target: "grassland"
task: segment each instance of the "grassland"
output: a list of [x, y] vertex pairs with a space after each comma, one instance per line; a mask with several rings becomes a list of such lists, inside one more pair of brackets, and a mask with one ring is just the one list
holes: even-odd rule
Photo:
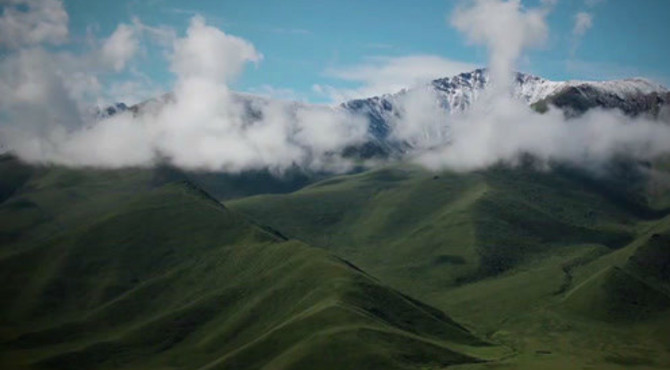
[[[202, 177], [167, 168], [113, 170], [29, 167], [5, 155], [0, 162], [0, 369], [113, 369], [338, 369], [517, 368], [656, 369], [670, 367], [670, 203], [667, 161], [653, 162], [642, 170], [620, 161], [598, 174], [562, 165], [539, 171], [529, 164], [514, 168], [499, 166], [471, 173], [431, 172], [406, 164], [325, 179], [288, 194], [269, 194], [231, 199], [272, 185], [246, 185], [265, 179], [265, 175]], [[295, 178], [285, 182], [289, 187], [310, 179]]]
[[408, 165], [393, 166], [359, 174], [328, 179], [291, 194], [257, 196], [226, 202], [232, 208], [287, 235], [344, 257], [393, 287], [446, 311], [478, 336], [514, 349], [516, 355], [498, 362], [463, 366], [467, 368], [499, 366], [505, 368], [670, 368], [670, 307], [668, 239], [669, 223], [666, 192], [662, 191], [665, 166], [654, 169], [654, 195], [648, 192], [651, 177], [626, 163], [616, 163], [599, 174], [562, 165], [540, 171], [528, 166], [510, 169], [501, 166], [473, 173], [430, 172]]
[[178, 172], [166, 168], [153, 170], [131, 169], [112, 171], [24, 166], [9, 156], [1, 159], [2, 197], [0, 205], [0, 331], [0, 369], [103, 369], [107, 368], [146, 369], [366, 368], [404, 369], [435, 368], [493, 360], [509, 354], [509, 349], [484, 342], [441, 311], [395, 290], [334, 254], [288, 238], [225, 207]]

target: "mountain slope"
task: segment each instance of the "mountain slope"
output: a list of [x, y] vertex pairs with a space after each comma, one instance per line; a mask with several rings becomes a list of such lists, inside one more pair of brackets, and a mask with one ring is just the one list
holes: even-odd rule
[[[666, 367], [670, 364], [669, 339], [653, 327], [666, 328], [669, 307], [662, 291], [667, 244], [657, 243], [644, 247], [647, 240], [667, 226], [668, 210], [649, 203], [644, 188], [648, 177], [624, 164], [616, 164], [607, 176], [596, 176], [578, 169], [561, 166], [543, 172], [524, 167], [516, 168], [497, 167], [472, 173], [430, 172], [415, 167], [399, 165], [358, 174], [331, 178], [291, 194], [259, 196], [229, 201], [227, 205], [292, 237], [333, 252], [355, 263], [394, 287], [444, 309], [477, 333], [491, 340], [514, 348], [519, 355], [498, 364], [512, 368], [560, 368], [586, 366], [614, 369], [627, 362]], [[656, 280], [634, 273], [640, 270], [655, 271]], [[635, 270], [629, 267], [631, 256], [644, 266]], [[606, 316], [595, 312], [622, 312], [605, 321]], [[601, 275], [621, 270], [626, 274]], [[637, 301], [630, 291], [640, 291]]]
[[175, 171], [169, 169], [106, 171], [26, 167], [10, 158], [3, 158], [1, 171], [22, 167], [29, 176], [13, 183], [11, 195], [0, 204], [0, 230], [4, 238], [0, 246], [0, 302], [0, 365], [4, 368], [138, 368], [302, 368], [306, 365], [321, 368], [344, 368], [359, 367], [405, 369], [473, 362], [500, 355], [502, 350], [484, 343], [439, 311], [384, 286], [345, 261], [296, 241], [288, 241], [277, 233], [254, 224], [214, 200]]
[[[288, 195], [266, 195], [230, 201], [230, 206], [290, 236], [333, 251], [386, 281], [401, 284], [403, 289], [423, 289], [430, 285], [447, 286], [500, 273], [530, 260], [535, 253], [543, 253], [550, 243], [556, 248], [577, 243], [599, 243], [614, 251], [634, 238], [634, 225], [638, 220], [654, 216], [655, 212], [637, 204], [634, 196], [619, 188], [607, 189], [607, 180], [599, 181], [576, 169], [558, 168], [551, 174], [529, 169], [514, 169], [498, 168], [463, 174], [445, 172], [434, 174], [416, 167], [399, 165], [355, 175], [338, 177], [318, 183]], [[419, 277], [427, 284], [412, 288], [412, 279]]]

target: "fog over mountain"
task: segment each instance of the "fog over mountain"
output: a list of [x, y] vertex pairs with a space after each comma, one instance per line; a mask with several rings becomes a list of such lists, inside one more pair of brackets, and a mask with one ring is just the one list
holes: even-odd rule
[[[208, 24], [202, 17], [194, 16], [185, 35], [153, 29], [137, 21], [132, 25], [120, 24], [116, 31], [86, 55], [51, 51], [45, 45], [54, 40], [46, 39], [11, 45], [8, 56], [1, 61], [0, 133], [6, 147], [28, 162], [104, 167], [147, 166], [166, 161], [180, 168], [229, 172], [263, 169], [279, 172], [296, 166], [315, 171], [345, 172], [362, 159], [406, 157], [431, 168], [478, 169], [501, 161], [514, 164], [521, 155], [531, 154], [540, 159], [593, 164], [621, 154], [645, 160], [670, 150], [670, 128], [661, 122], [667, 117], [668, 89], [644, 78], [599, 82], [575, 81], [550, 81], [536, 76], [513, 72], [524, 49], [543, 45], [549, 32], [545, 17], [552, 11], [550, 2], [528, 10], [517, 2], [479, 1], [461, 7], [447, 20], [472, 43], [485, 45], [490, 52], [489, 69], [479, 69], [377, 97], [349, 101], [334, 107], [274, 100], [233, 92], [228, 85], [251, 63], [262, 63], [263, 54], [251, 43]], [[169, 95], [129, 108], [122, 102], [91, 114], [90, 99], [99, 74], [119, 70], [133, 57], [141, 40], [160, 31], [171, 52], [166, 54], [176, 81]], [[487, 21], [494, 12], [496, 22]]]

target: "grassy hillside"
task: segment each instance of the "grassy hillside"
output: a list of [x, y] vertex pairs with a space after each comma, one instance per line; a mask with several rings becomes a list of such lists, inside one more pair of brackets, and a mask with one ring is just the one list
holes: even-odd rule
[[287, 240], [276, 232], [253, 223], [224, 207], [177, 172], [166, 169], [108, 171], [26, 167], [8, 157], [0, 161], [4, 198], [0, 204], [0, 303], [0, 367], [4, 369], [41, 368], [57, 369], [126, 368], [131, 369], [174, 368], [229, 369], [274, 368], [377, 368], [394, 369], [437, 368], [501, 357], [507, 350], [482, 342], [442, 312], [397, 292], [340, 258], [300, 242]]
[[[0, 279], [0, 368], [119, 368], [136, 369], [169, 368], [234, 369], [257, 368], [359, 368], [410, 369], [455, 367], [476, 368], [661, 368], [670, 366], [670, 217], [667, 210], [666, 165], [661, 160], [638, 172], [622, 161], [598, 175], [561, 166], [547, 171], [499, 167], [473, 173], [431, 173], [415, 166], [401, 165], [327, 179], [290, 194], [256, 196], [228, 201], [225, 207], [180, 172], [168, 168], [107, 171], [26, 166], [7, 156], [0, 158]], [[215, 194], [223, 199], [240, 195], [237, 183], [225, 181]], [[219, 187], [221, 178], [206, 184]]]
[[274, 173], [267, 170], [256, 170], [237, 173], [199, 172], [190, 172], [186, 174], [191, 180], [199, 186], [208, 189], [214, 197], [220, 200], [226, 200], [260, 194], [286, 193], [295, 191], [311, 183], [315, 182], [328, 176], [323, 174], [308, 172], [299, 168], [291, 168], [281, 173]]
[[[649, 177], [620, 161], [599, 174], [567, 167], [556, 167], [545, 172], [526, 167], [514, 169], [499, 167], [472, 173], [432, 173], [407, 165], [395, 166], [355, 175], [333, 178], [313, 185], [291, 194], [258, 196], [226, 202], [229, 206], [292, 237], [333, 252], [351, 261], [381, 280], [449, 312], [469, 328], [490, 340], [513, 347], [520, 354], [499, 364], [515, 368], [558, 368], [577, 367], [620, 368], [631, 365], [650, 366], [670, 366], [670, 338], [653, 327], [668, 328], [670, 309], [662, 279], [670, 262], [663, 260], [669, 247], [662, 234], [668, 221], [663, 192], [647, 194]], [[655, 268], [655, 277], [641, 276], [639, 271]], [[633, 269], [635, 261], [644, 267]]]
[[[603, 188], [593, 180], [576, 171], [560, 170], [551, 173], [520, 169], [516, 170], [501, 168], [467, 174], [445, 173], [434, 174], [411, 166], [396, 166], [355, 175], [329, 179], [288, 195], [263, 195], [227, 202], [229, 206], [290, 236], [332, 251], [352, 261], [382, 279], [408, 290], [439, 289], [499, 274], [532, 261], [543, 254], [556, 252], [567, 246], [588, 243], [599, 244], [610, 250], [620, 248], [635, 239], [637, 221], [655, 216], [654, 212], [643, 207], [625, 193]], [[423, 281], [422, 287], [404, 283], [415, 279]]]

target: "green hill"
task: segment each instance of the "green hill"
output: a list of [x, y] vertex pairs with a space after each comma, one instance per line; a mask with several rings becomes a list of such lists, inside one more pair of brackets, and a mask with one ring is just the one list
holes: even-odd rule
[[657, 276], [665, 276], [668, 262], [658, 258], [665, 255], [669, 246], [661, 237], [650, 251], [644, 244], [668, 222], [664, 193], [648, 194], [649, 175], [622, 160], [597, 173], [561, 165], [539, 171], [528, 165], [517, 168], [496, 167], [472, 173], [433, 173], [407, 165], [398, 165], [359, 174], [328, 179], [290, 194], [257, 196], [226, 202], [230, 207], [278, 230], [288, 236], [328, 250], [349, 260], [390, 285], [448, 312], [472, 330], [488, 339], [514, 348], [518, 355], [499, 364], [513, 368], [561, 368], [572, 367], [618, 368], [631, 365], [650, 366], [670, 366], [670, 339], [651, 327], [666, 328], [667, 300], [661, 284], [633, 272], [630, 261], [638, 261], [644, 270], [656, 266]]
[[[587, 243], [600, 244], [613, 251], [631, 242], [635, 236], [636, 221], [653, 216], [653, 212], [632, 201], [626, 193], [607, 192], [576, 171], [560, 170], [551, 173], [532, 170], [499, 168], [466, 174], [448, 173], [433, 174], [415, 167], [396, 166], [360, 174], [329, 179], [288, 195], [262, 195], [227, 202], [231, 207], [292, 237], [329, 250], [350, 260], [383, 280], [409, 290], [419, 291], [423, 288], [441, 289], [499, 274], [534, 260], [538, 255], [557, 252], [568, 246]], [[422, 287], [402, 283], [421, 278]]]
[[390, 288], [337, 256], [296, 241], [291, 241], [221, 205], [178, 172], [169, 169], [104, 171], [92, 169], [73, 170], [53, 167], [27, 167], [6, 156], [0, 162], [3, 198], [0, 204], [0, 302], [0, 367], [4, 369], [41, 368], [59, 369], [124, 368], [132, 369], [173, 368], [231, 369], [274, 368], [383, 368], [392, 369], [439, 368], [455, 364], [474, 363], [504, 355], [505, 349], [482, 342], [442, 312]]
[[670, 265], [667, 166], [661, 160], [640, 169], [620, 161], [598, 174], [560, 165], [538, 171], [528, 164], [514, 169], [501, 166], [471, 173], [431, 172], [409, 165], [396, 165], [355, 174], [328, 178], [288, 194], [262, 195], [228, 200], [225, 206], [208, 194], [226, 200], [273, 184], [245, 185], [265, 179], [264, 175], [245, 177], [195, 177], [170, 168], [103, 170], [27, 166], [7, 156], [0, 158], [0, 299], [0, 368], [250, 369], [255, 368], [367, 368], [371, 369], [480, 368], [661, 368], [670, 366]]

